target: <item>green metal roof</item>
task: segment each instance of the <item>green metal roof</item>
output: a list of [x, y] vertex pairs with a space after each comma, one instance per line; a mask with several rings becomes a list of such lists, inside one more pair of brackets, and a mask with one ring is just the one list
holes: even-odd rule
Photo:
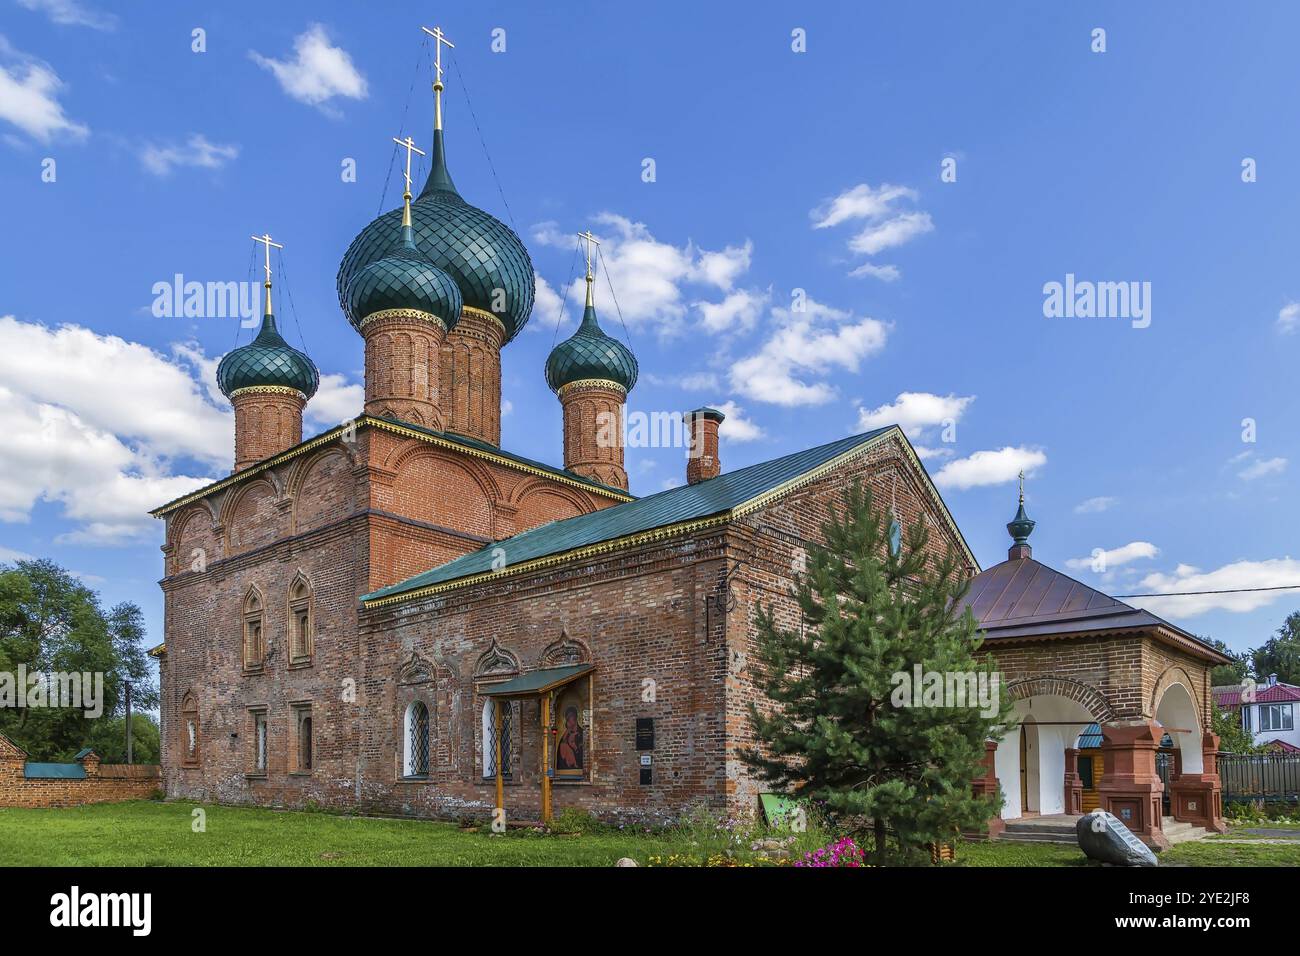
[[28, 779], [84, 779], [86, 775], [84, 767], [78, 763], [39, 763], [27, 762], [24, 767], [24, 777]]
[[584, 515], [544, 524], [490, 545], [411, 578], [363, 596], [361, 601], [368, 602], [494, 570], [496, 556], [503, 553], [508, 567], [666, 526], [700, 519], [726, 512], [801, 476], [884, 435], [893, 425], [722, 474], [693, 485], [685, 485]]
[[81, 750], [74, 756], [74, 760], [79, 761], [95, 752], [93, 748], [87, 747]]
[[[467, 203], [457, 192], [447, 170], [442, 130], [434, 133], [430, 172], [424, 189], [411, 205], [416, 245], [422, 254], [454, 279], [463, 297], [463, 304], [495, 315], [505, 326], [507, 340], [513, 339], [527, 321], [534, 303], [535, 283], [533, 267], [526, 248], [513, 230], [486, 212]], [[343, 257], [336, 279], [340, 305], [347, 309], [349, 283], [365, 266], [386, 255], [400, 235], [403, 210], [399, 207], [382, 214], [357, 235]]]
[[587, 304], [579, 327], [573, 336], [558, 344], [549, 355], [545, 368], [545, 379], [554, 392], [571, 382], [594, 379], [615, 381], [630, 393], [638, 377], [638, 363], [630, 350], [620, 342], [606, 334], [599, 325], [594, 306]]
[[414, 242], [412, 227], [402, 226], [400, 239], [385, 256], [370, 263], [353, 277], [346, 292], [346, 314], [354, 328], [359, 328], [364, 319], [377, 312], [398, 309], [413, 309], [433, 315], [440, 319], [447, 330], [453, 329], [459, 320], [463, 302], [459, 289], [452, 277], [431, 262], [419, 252]]
[[594, 670], [594, 665], [589, 663], [551, 668], [540, 669], [500, 683], [486, 686], [481, 691], [481, 695], [489, 697], [514, 697], [535, 695], [565, 684]]
[[310, 398], [319, 387], [319, 372], [312, 360], [304, 353], [290, 346], [278, 331], [274, 315], [267, 313], [264, 317], [259, 333], [250, 343], [229, 352], [220, 362], [216, 375], [219, 388], [228, 398], [236, 389], [259, 386], [280, 386], [293, 388]]

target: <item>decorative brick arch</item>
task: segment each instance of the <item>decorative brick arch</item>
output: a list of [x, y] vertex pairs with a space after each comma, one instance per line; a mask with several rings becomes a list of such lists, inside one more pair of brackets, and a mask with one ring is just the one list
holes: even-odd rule
[[1114, 713], [1108, 701], [1098, 690], [1090, 685], [1069, 678], [1057, 677], [1033, 677], [1013, 681], [1007, 684], [1007, 690], [1013, 700], [1021, 700], [1037, 696], [1057, 696], [1066, 698], [1079, 704], [1087, 710], [1098, 723], [1105, 723], [1114, 719]]
[[587, 513], [593, 509], [591, 498], [584, 493], [568, 487], [550, 479], [537, 477], [526, 480], [518, 484], [504, 500], [505, 504], [517, 507], [522, 506], [527, 498], [536, 493], [551, 494], [571, 502], [581, 515]]
[[166, 545], [174, 548], [184, 532], [194, 520], [202, 515], [206, 515], [208, 520], [208, 529], [210, 533], [217, 521], [217, 516], [213, 511], [211, 504], [207, 499], [203, 499], [184, 509], [177, 517], [172, 520]]
[[548, 646], [542, 653], [539, 666], [543, 668], [587, 663], [591, 661], [590, 649], [585, 643], [569, 637], [566, 632], [562, 632], [560, 638]]
[[494, 636], [489, 647], [478, 659], [475, 665], [473, 675], [477, 678], [519, 674], [521, 668], [518, 656], [500, 646]]
[[1203, 701], [1197, 691], [1197, 684], [1183, 666], [1175, 664], [1167, 668], [1156, 681], [1149, 702], [1149, 715], [1154, 718], [1165, 693], [1174, 685], [1181, 684], [1190, 696], [1199, 720], [1205, 725], [1208, 718], [1203, 706]]
[[395, 474], [400, 473], [403, 466], [413, 459], [426, 457], [459, 467], [475, 480], [488, 500], [494, 503], [502, 499], [502, 493], [490, 471], [470, 456], [449, 453], [439, 448], [414, 440], [409, 446], [390, 458], [385, 466]]

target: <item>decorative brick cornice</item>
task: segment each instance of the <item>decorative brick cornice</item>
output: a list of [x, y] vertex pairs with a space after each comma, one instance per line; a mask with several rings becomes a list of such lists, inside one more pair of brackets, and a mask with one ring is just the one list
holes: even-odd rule
[[562, 386], [556, 393], [561, 402], [570, 392], [582, 390], [593, 390], [613, 392], [625, 399], [627, 393], [625, 388], [616, 381], [605, 379], [579, 379]]
[[437, 315], [419, 310], [407, 308], [398, 308], [377, 311], [367, 316], [359, 323], [358, 328], [364, 336], [369, 325], [387, 320], [412, 321], [433, 324], [441, 328], [444, 334], [448, 331], [444, 320]]
[[490, 320], [500, 332], [501, 340], [497, 343], [498, 347], [503, 344], [508, 336], [508, 331], [500, 318], [494, 314], [488, 311], [469, 306], [463, 306], [461, 316], [475, 317]]
[[307, 401], [307, 396], [299, 390], [288, 386], [272, 385], [257, 385], [235, 389], [230, 393], [229, 397], [232, 402], [237, 398], [247, 395], [257, 394], [291, 396], [295, 397], [304, 403]]

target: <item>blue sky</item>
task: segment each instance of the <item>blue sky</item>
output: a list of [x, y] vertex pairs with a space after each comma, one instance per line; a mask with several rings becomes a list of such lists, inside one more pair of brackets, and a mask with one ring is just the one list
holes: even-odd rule
[[[390, 136], [429, 140], [433, 105], [420, 25], [438, 22], [457, 45], [447, 66], [448, 162], [463, 195], [514, 226], [531, 250], [542, 287], [530, 325], [503, 353], [504, 447], [558, 464], [560, 409], [541, 379], [580, 228], [597, 232], [642, 374], [629, 410], [680, 410], [711, 402], [730, 410], [722, 461], [732, 469], [894, 419], [905, 426], [983, 565], [1004, 558], [1018, 469], [1026, 468], [1036, 556], [1114, 594], [1300, 584], [1293, 548], [1300, 337], [1298, 131], [1285, 104], [1300, 82], [1294, 47], [1300, 10], [1283, 2], [1234, 7], [1103, 4], [576, 4], [557, 14], [533, 4], [253, 4], [108, 4], [98, 0], [0, 0], [0, 408], [10, 452], [0, 458], [0, 556], [47, 555], [84, 575], [110, 600], [137, 600], [161, 637], [161, 526], [142, 512], [230, 468], [230, 412], [211, 385], [216, 360], [251, 334], [235, 318], [156, 318], [152, 287], [178, 273], [199, 282], [249, 279], [251, 233], [267, 231], [286, 244], [278, 310], [290, 341], [306, 347], [326, 377], [307, 419], [314, 432], [360, 409], [362, 343], [338, 311], [333, 278], [348, 241], [378, 212], [401, 199]], [[1279, 593], [1134, 601], [1239, 649], [1262, 642], [1300, 598]], [[1044, 284], [1077, 280], [1150, 283], [1150, 320], [1044, 317]], [[630, 449], [633, 491], [651, 493], [683, 478], [681, 449]], [[598, 304], [607, 332], [624, 335], [602, 275]], [[206, 52], [192, 51], [193, 29], [205, 30]], [[1104, 573], [1091, 567], [1094, 550], [1108, 552]], [[945, 158], [955, 161], [955, 182], [940, 179]]]

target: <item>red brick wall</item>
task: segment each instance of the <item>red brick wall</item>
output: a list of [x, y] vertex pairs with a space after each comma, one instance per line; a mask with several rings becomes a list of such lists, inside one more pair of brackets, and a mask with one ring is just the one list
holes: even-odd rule
[[964, 554], [946, 522], [941, 505], [915, 467], [900, 442], [894, 439], [744, 518], [728, 530], [728, 559], [744, 563], [733, 579], [736, 607], [727, 617], [726, 727], [728, 731], [726, 760], [727, 798], [734, 812], [752, 812], [765, 785], [753, 779], [737, 751], [754, 744], [750, 726], [749, 705], [766, 706], [765, 698], [753, 683], [750, 666], [757, 654], [757, 631], [753, 616], [759, 603], [774, 613], [778, 626], [798, 630], [801, 610], [789, 595], [799, 548], [806, 554], [807, 542], [824, 542], [822, 530], [830, 507], [841, 508], [843, 493], [857, 480], [871, 489], [876, 506], [887, 512], [892, 507], [905, 531], [918, 521], [926, 521], [930, 532], [930, 553], [937, 558], [950, 546]]
[[292, 448], [302, 441], [302, 414], [305, 403], [299, 393], [259, 390], [253, 389], [235, 394], [232, 399], [235, 415], [235, 457], [234, 470], [241, 470], [257, 462]]
[[[558, 481], [380, 429], [361, 428], [350, 446], [339, 440], [196, 502], [169, 516], [164, 588], [166, 657], [161, 661], [163, 758], [169, 794], [237, 802], [298, 804], [311, 800], [342, 805], [365, 799], [371, 761], [381, 758], [389, 771], [382, 788], [391, 790], [391, 753], [367, 752], [361, 728], [372, 722], [373, 697], [364, 689], [392, 679], [404, 638], [398, 635], [373, 636], [383, 649], [366, 647], [357, 627], [359, 595], [405, 578], [535, 524], [608, 506], [612, 499]], [[289, 666], [288, 588], [299, 573], [311, 583], [315, 654], [307, 666]], [[264, 597], [264, 637], [270, 654], [260, 673], [244, 671], [242, 605], [251, 586]], [[292, 773], [294, 704], [311, 702], [316, 764], [310, 775]], [[198, 701], [202, 742], [199, 767], [182, 767], [182, 702], [188, 692]], [[269, 734], [269, 773], [252, 777], [251, 708], [266, 708]], [[372, 674], [370, 655], [381, 652], [384, 669]], [[357, 686], [357, 705], [343, 698], [352, 685]], [[202, 571], [195, 570], [195, 550], [203, 553]]]
[[96, 761], [87, 761], [85, 779], [44, 778], [28, 779], [24, 778], [24, 760], [0, 755], [0, 807], [15, 807], [34, 808], [75, 806], [84, 804], [149, 798], [162, 788], [161, 767], [154, 765], [122, 765], [100, 764]]

